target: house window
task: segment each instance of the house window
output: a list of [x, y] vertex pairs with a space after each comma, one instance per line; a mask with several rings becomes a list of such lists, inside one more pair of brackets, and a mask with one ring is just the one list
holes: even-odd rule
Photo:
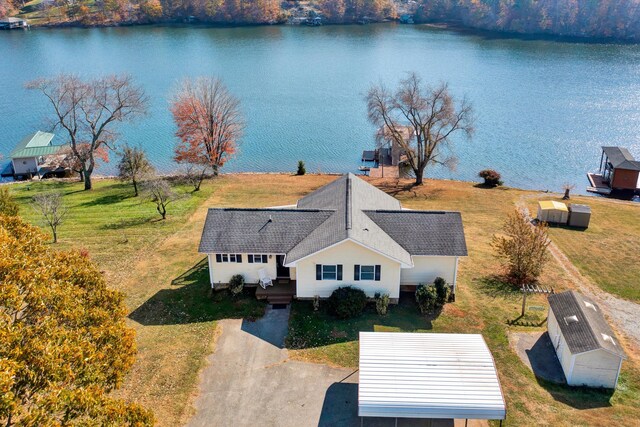
[[381, 281], [381, 265], [354, 265], [354, 281], [366, 280], [370, 280]]
[[316, 280], [342, 280], [342, 265], [326, 265], [316, 264]]
[[251, 263], [267, 263], [268, 261], [268, 256], [265, 254], [249, 254], [248, 257], [248, 262]]
[[242, 258], [241, 254], [216, 254], [216, 262], [219, 263], [242, 263]]

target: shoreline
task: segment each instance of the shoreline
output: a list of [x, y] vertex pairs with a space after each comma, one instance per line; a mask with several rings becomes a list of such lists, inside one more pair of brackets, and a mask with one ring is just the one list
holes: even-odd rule
[[[483, 37], [488, 40], [552, 41], [560, 43], [567, 43], [621, 45], [631, 45], [640, 44], [640, 37], [635, 39], [629, 39], [568, 35], [545, 33], [526, 33], [497, 30], [492, 30], [469, 26], [458, 22], [442, 21], [435, 21], [419, 22], [412, 24], [402, 24], [399, 19], [388, 19], [363, 24], [356, 21], [336, 23], [328, 22], [321, 25], [330, 27], [345, 26], [378, 25], [396, 25], [424, 27], [436, 30], [449, 31], [462, 35]], [[30, 24], [30, 29], [77, 29], [147, 27], [151, 26], [166, 27], [199, 28], [228, 28], [275, 27], [287, 26], [292, 27], [307, 27], [303, 25], [293, 25], [286, 22], [266, 23], [226, 23], [201, 21], [197, 22], [183, 22], [174, 20], [152, 22], [113, 22], [90, 24], [84, 24], [78, 21], [74, 22], [42, 23]]]
[[[280, 175], [285, 176], [298, 176], [294, 173], [290, 172], [268, 172], [244, 171], [242, 172], [236, 172], [220, 173], [218, 177], [249, 176], [267, 175], [272, 176]], [[494, 188], [498, 191], [513, 190], [518, 191], [547, 194], [551, 197], [561, 197], [564, 193], [554, 191], [547, 189], [530, 189], [504, 185]], [[482, 182], [459, 179], [437, 178], [424, 177], [425, 183], [430, 181], [435, 182], [447, 182], [464, 183], [479, 187], [482, 187]], [[597, 194], [574, 192], [571, 196], [589, 197], [619, 202], [626, 202], [636, 204], [640, 203], [640, 200], [627, 200], [601, 196]], [[76, 176], [65, 178], [47, 178], [42, 180], [42, 182], [73, 182], [82, 183]], [[12, 180], [10, 181], [0, 181], [0, 185], [22, 184], [37, 183], [41, 180]], [[120, 180], [116, 175], [107, 175], [95, 174], [91, 176], [92, 181], [103, 180]], [[174, 180], [182, 178], [185, 175], [178, 173], [161, 173], [156, 176], [167, 179]], [[309, 172], [304, 175], [319, 176], [341, 176], [345, 173], [333, 172]], [[372, 180], [398, 180], [398, 178], [372, 178]], [[399, 178], [399, 180], [413, 181], [413, 178], [408, 177], [406, 178]], [[355, 174], [355, 176], [369, 178], [367, 175]], [[211, 179], [214, 177], [210, 175], [205, 179]]]

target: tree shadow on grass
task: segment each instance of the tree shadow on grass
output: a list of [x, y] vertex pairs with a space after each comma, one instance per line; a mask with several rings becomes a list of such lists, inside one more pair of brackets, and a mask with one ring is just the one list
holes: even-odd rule
[[95, 206], [115, 204], [134, 197], [133, 195], [123, 191], [121, 192], [109, 194], [93, 199], [81, 204], [80, 206], [85, 207], [90, 207]]
[[313, 305], [311, 301], [294, 301], [291, 307], [291, 313], [289, 323], [289, 332], [284, 345], [290, 349], [300, 349], [320, 347], [328, 345], [349, 342], [358, 340], [360, 331], [399, 332], [412, 332], [427, 331], [432, 329], [432, 321], [439, 316], [441, 310], [423, 316], [416, 305], [413, 292], [402, 293], [398, 304], [389, 306], [388, 313], [383, 316], [378, 315], [373, 303], [369, 303], [364, 311], [360, 316], [350, 319], [339, 319], [329, 312], [326, 302], [322, 300], [320, 308], [317, 312], [313, 310]]
[[503, 276], [497, 275], [490, 275], [474, 280], [479, 290], [485, 294], [493, 298], [503, 298], [509, 300], [516, 300], [522, 298], [522, 294], [519, 288], [506, 280]]
[[161, 218], [140, 217], [140, 218], [121, 219], [117, 221], [105, 224], [99, 227], [102, 229], [109, 230], [115, 230], [133, 227], [153, 222], [157, 222], [161, 221]]
[[207, 259], [206, 257], [188, 270], [173, 280], [169, 289], [162, 289], [129, 314], [129, 318], [145, 326], [156, 325], [165, 325], [186, 324], [207, 322], [229, 318], [249, 318], [254, 319], [260, 317], [264, 314], [266, 303], [255, 299], [255, 289], [245, 288], [240, 296], [234, 298], [227, 290], [211, 292]]

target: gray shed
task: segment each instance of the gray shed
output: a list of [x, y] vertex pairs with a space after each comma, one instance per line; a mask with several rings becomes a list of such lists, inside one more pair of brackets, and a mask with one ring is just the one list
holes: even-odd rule
[[591, 212], [590, 206], [586, 205], [578, 204], [569, 204], [569, 216], [568, 225], [572, 227], [581, 228], [588, 228], [590, 222]]

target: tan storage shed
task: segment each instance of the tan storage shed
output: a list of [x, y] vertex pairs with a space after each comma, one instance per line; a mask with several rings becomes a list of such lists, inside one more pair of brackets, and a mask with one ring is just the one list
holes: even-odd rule
[[567, 224], [569, 215], [569, 211], [566, 204], [560, 202], [552, 201], [540, 201], [538, 204], [538, 210], [537, 219], [542, 222], [553, 224]]
[[562, 293], [550, 295], [548, 299], [550, 308], [547, 322], [549, 336], [561, 365], [568, 385], [577, 386], [599, 387], [615, 389], [618, 379], [622, 362], [626, 357], [620, 344], [604, 317], [598, 305], [591, 300], [574, 291], [568, 291]]
[[590, 206], [586, 205], [576, 204], [569, 204], [569, 216], [568, 225], [572, 227], [581, 228], [588, 228], [590, 222], [591, 212]]

